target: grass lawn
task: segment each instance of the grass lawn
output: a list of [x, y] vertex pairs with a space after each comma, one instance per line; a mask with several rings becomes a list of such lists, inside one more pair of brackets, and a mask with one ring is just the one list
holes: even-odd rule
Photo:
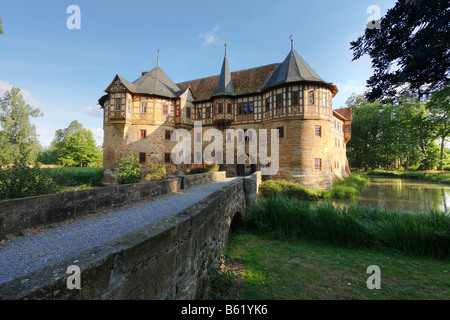
[[[243, 229], [230, 234], [226, 252], [226, 268], [237, 268], [239, 276], [237, 283], [238, 299], [247, 300], [308, 300], [312, 299], [317, 300], [379, 299], [383, 300], [399, 299], [403, 300], [422, 299], [450, 299], [450, 261], [410, 256], [391, 251], [379, 251], [368, 249], [351, 249], [314, 242], [294, 240], [275, 240], [266, 236], [259, 236]], [[381, 271], [381, 290], [369, 290], [366, 285], [366, 280], [370, 275], [365, 272], [370, 265], [378, 265]]]

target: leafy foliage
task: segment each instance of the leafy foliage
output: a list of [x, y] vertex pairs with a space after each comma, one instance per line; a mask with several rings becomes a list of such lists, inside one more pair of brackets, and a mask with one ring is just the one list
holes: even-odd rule
[[405, 89], [418, 93], [425, 84], [430, 91], [443, 87], [448, 81], [450, 65], [450, 53], [448, 40], [450, 36], [450, 13], [448, 0], [425, 0], [409, 1], [399, 0], [392, 9], [388, 10], [387, 14], [381, 19], [379, 29], [366, 28], [365, 34], [350, 44], [353, 51], [353, 60], [359, 59], [366, 54], [371, 58], [374, 74], [367, 82], [370, 89], [366, 97], [371, 101], [382, 98], [391, 99], [398, 96], [398, 88], [408, 83]]
[[144, 175], [144, 180], [149, 181], [162, 180], [166, 179], [167, 175], [167, 170], [165, 165], [159, 164], [153, 164], [149, 172]]
[[6, 91], [2, 99], [0, 99], [0, 123], [3, 130], [0, 133], [0, 166], [5, 165], [10, 165], [17, 162], [26, 163], [33, 163], [35, 162], [40, 145], [38, 141], [35, 126], [30, 121], [30, 117], [39, 117], [43, 115], [39, 109], [34, 109], [25, 102], [19, 88], [13, 87], [10, 91]]
[[37, 167], [27, 167], [29, 166], [18, 164], [9, 169], [0, 169], [0, 200], [17, 198], [41, 195], [55, 193], [59, 191], [59, 188], [54, 181], [48, 172]]
[[117, 176], [117, 182], [120, 184], [124, 184], [135, 183], [141, 181], [141, 171], [139, 165], [138, 160], [132, 153], [130, 155], [124, 158], [120, 164], [118, 170], [119, 172]]
[[205, 163], [201, 164], [194, 164], [186, 168], [186, 174], [194, 174], [210, 172], [215, 172], [219, 171], [220, 167], [215, 161], [214, 163], [210, 164]]
[[95, 140], [91, 131], [83, 127], [77, 120], [71, 122], [67, 128], [63, 129], [57, 130], [55, 137], [50, 148], [43, 153], [41, 153], [40, 159], [44, 160], [43, 163], [54, 162], [56, 157], [58, 163], [64, 166], [76, 166], [80, 167], [95, 166], [100, 164], [102, 160], [102, 150], [96, 146]]

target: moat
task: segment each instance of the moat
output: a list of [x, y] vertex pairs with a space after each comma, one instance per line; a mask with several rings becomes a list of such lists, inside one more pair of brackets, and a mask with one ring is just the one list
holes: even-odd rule
[[421, 212], [428, 213], [432, 210], [437, 210], [450, 213], [450, 186], [442, 184], [402, 178], [371, 177], [369, 184], [360, 195], [352, 199], [338, 200], [334, 202], [346, 204], [355, 204], [363, 206], [370, 206], [382, 209], [393, 210], [401, 210], [415, 212]]

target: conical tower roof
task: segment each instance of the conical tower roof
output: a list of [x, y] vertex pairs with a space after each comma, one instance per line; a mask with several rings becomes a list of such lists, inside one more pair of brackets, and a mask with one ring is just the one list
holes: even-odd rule
[[222, 66], [221, 72], [219, 78], [218, 84], [216, 88], [216, 92], [215, 95], [234, 95], [233, 90], [233, 85], [230, 71], [227, 59], [226, 50], [226, 43], [225, 45], [225, 55]]
[[300, 56], [296, 51], [292, 48], [288, 55], [282, 63], [278, 65], [264, 85], [261, 89], [262, 91], [275, 86], [286, 83], [295, 82], [299, 82], [303, 81], [308, 82], [320, 82], [325, 83], [317, 74]]

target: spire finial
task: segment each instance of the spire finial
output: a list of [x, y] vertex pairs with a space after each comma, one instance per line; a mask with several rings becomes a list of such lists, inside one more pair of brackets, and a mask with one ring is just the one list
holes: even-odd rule
[[291, 43], [291, 50], [293, 50], [293, 41], [292, 34], [290, 35]]
[[159, 67], [159, 50], [157, 50], [158, 55], [157, 56], [157, 67]]
[[227, 57], [227, 44], [225, 41], [225, 57]]

